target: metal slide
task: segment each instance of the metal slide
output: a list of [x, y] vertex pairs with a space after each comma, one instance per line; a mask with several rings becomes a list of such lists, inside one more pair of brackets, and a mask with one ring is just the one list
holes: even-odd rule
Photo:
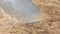
[[17, 18], [17, 21], [18, 19], [20, 23], [29, 23], [39, 21], [39, 20], [33, 17], [35, 15], [41, 12], [40, 11], [33, 3], [32, 0], [0, 0], [0, 7], [2, 7], [5, 11], [7, 13], [12, 16]]

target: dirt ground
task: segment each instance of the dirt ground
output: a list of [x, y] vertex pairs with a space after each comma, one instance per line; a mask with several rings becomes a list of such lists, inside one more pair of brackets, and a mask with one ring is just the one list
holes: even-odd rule
[[6, 13], [4, 12], [5, 11], [0, 8], [0, 34], [60, 34], [60, 1], [58, 0], [33, 0], [33, 2], [42, 12], [42, 14], [38, 14], [34, 16], [34, 17], [38, 19], [42, 19], [42, 21], [35, 22], [31, 23], [27, 23], [23, 24], [19, 23], [18, 22], [17, 20]]

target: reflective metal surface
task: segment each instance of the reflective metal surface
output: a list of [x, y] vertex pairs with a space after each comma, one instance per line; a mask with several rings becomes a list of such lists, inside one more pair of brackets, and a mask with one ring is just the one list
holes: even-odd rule
[[17, 18], [18, 19], [20, 23], [28, 23], [32, 22], [39, 21], [39, 20], [33, 17], [34, 15], [40, 13], [40, 11], [32, 2], [32, 0], [0, 0], [0, 5], [5, 11], [7, 13], [12, 16]]

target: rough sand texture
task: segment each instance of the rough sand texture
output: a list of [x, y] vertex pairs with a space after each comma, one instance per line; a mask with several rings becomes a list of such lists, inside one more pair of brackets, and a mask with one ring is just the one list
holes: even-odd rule
[[58, 0], [36, 0], [38, 1], [34, 0], [33, 1], [38, 8], [43, 12], [49, 15], [49, 17], [50, 15], [52, 20], [50, 21], [59, 21], [60, 19], [60, 1]]
[[[56, 1], [58, 0], [54, 1], [56, 0], [52, 0], [52, 2], [48, 2], [51, 0], [45, 0], [47, 1], [43, 0], [34, 0], [34, 2], [37, 6], [38, 7], [39, 7], [42, 12], [45, 12], [43, 14], [39, 14], [33, 17], [35, 17], [39, 19], [45, 19], [43, 21], [30, 23], [22, 24], [16, 22], [18, 21], [14, 20], [16, 19], [7, 14], [2, 10], [0, 10], [0, 34], [60, 34], [60, 16], [59, 18], [60, 14], [60, 6], [59, 8], [60, 5], [57, 5], [60, 3]], [[58, 4], [53, 3], [53, 2], [57, 2]], [[43, 3], [46, 2], [45, 4]], [[52, 3], [50, 4], [47, 3]], [[41, 3], [41, 4], [40, 5], [40, 3]], [[46, 15], [47, 15], [47, 16], [46, 17]]]

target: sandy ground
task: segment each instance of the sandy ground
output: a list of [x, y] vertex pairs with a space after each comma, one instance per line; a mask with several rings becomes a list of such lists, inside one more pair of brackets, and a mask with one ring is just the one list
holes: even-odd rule
[[52, 1], [48, 0], [33, 0], [33, 1], [38, 8], [44, 13], [33, 16], [36, 17], [38, 19], [42, 19], [44, 21], [40, 21], [31, 23], [22, 24], [17, 22], [17, 20], [4, 12], [5, 11], [0, 8], [0, 34], [60, 34], [60, 8], [59, 1], [57, 0], [50, 0]]

